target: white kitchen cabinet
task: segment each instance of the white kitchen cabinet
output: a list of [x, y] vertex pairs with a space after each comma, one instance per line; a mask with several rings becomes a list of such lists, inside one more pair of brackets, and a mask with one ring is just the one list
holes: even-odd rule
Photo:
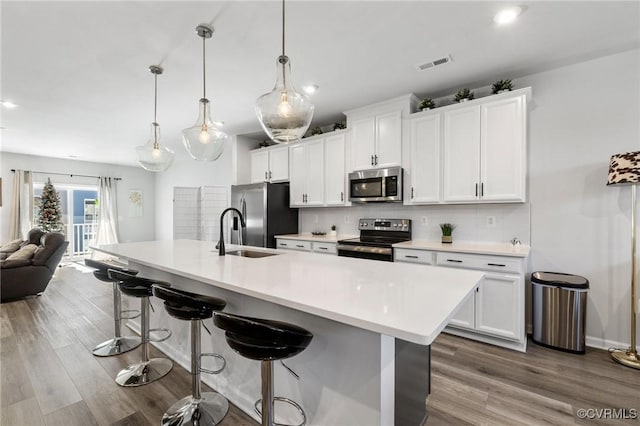
[[496, 99], [472, 101], [472, 105], [458, 105], [443, 112], [444, 127], [443, 144], [443, 202], [525, 202], [526, 164], [526, 98], [531, 89], [522, 89], [518, 91], [500, 95], [496, 95]]
[[345, 155], [345, 133], [329, 136], [324, 139], [324, 167], [325, 189], [325, 205], [330, 206], [342, 206], [347, 205]]
[[276, 248], [279, 250], [284, 250], [307, 251], [312, 251], [312, 243], [309, 241], [304, 241], [289, 239], [282, 239], [278, 238], [276, 241]]
[[354, 120], [351, 127], [352, 133], [353, 155], [353, 169], [358, 170], [396, 166], [400, 166], [402, 161], [402, 112], [398, 110], [392, 112]]
[[312, 251], [317, 253], [330, 254], [337, 255], [337, 243], [316, 242], [312, 242]]
[[469, 295], [465, 300], [462, 305], [450, 321], [449, 325], [461, 328], [469, 329], [471, 330], [475, 329], [475, 314], [476, 310], [475, 306], [476, 294], [479, 290], [479, 287], [475, 292]]
[[287, 147], [279, 147], [275, 148], [264, 148], [250, 152], [251, 170], [251, 183], [268, 182], [283, 182], [289, 180], [289, 152]]
[[289, 148], [290, 166], [290, 203], [291, 207], [301, 207], [322, 206], [324, 203], [324, 139], [318, 139], [311, 141], [303, 142], [299, 144], [293, 145]]
[[430, 111], [417, 114], [409, 120], [409, 158], [405, 176], [409, 175], [409, 185], [405, 199], [405, 204], [424, 204], [437, 203], [441, 201], [441, 180], [440, 176], [441, 152], [441, 126], [442, 114]]
[[485, 277], [475, 296], [475, 329], [478, 331], [510, 339], [519, 340], [524, 318], [523, 306], [520, 300], [523, 285], [519, 275], [506, 274], [486, 273]]

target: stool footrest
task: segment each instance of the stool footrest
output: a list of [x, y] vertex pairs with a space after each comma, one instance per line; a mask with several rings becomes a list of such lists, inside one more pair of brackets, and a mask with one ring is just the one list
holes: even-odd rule
[[[302, 418], [302, 422], [296, 425], [283, 424], [274, 422], [273, 425], [276, 426], [304, 426], [307, 421], [306, 415], [304, 411], [300, 405], [294, 401], [288, 398], [284, 397], [274, 397], [274, 412], [275, 410], [275, 402], [283, 402], [291, 405], [297, 409], [299, 413]], [[255, 402], [254, 407], [256, 413], [262, 417], [262, 413], [260, 407], [261, 407], [262, 399], [260, 399]]]
[[199, 358], [206, 357], [213, 357], [222, 360], [222, 367], [216, 370], [211, 370], [200, 367], [201, 363], [199, 363], [199, 371], [202, 372], [210, 374], [218, 374], [224, 370], [226, 366], [226, 359], [221, 355], [213, 353], [202, 353]]
[[171, 330], [164, 328], [152, 328], [154, 329], [149, 329], [149, 333], [162, 332], [163, 332], [168, 334], [164, 337], [158, 338], [149, 338], [149, 341], [152, 342], [158, 343], [163, 342], [169, 339], [172, 335], [172, 334]]
[[135, 319], [141, 316], [141, 311], [139, 310], [121, 310], [121, 312], [120, 319], [131, 320], [131, 319]]

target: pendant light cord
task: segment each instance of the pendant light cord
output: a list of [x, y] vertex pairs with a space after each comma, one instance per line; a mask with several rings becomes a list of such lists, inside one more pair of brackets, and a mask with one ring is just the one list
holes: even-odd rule
[[154, 120], [153, 124], [154, 140], [154, 149], [158, 149], [159, 144], [158, 143], [158, 129], [159, 125], [157, 122], [157, 78], [158, 74], [154, 72]]
[[205, 73], [206, 67], [206, 62], [205, 47], [205, 43], [206, 37], [202, 36], [203, 42], [203, 49], [202, 47], [203, 55], [203, 98], [206, 99], [206, 71]]

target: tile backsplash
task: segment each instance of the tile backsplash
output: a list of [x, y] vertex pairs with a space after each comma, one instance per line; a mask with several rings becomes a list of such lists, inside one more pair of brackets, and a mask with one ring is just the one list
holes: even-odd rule
[[401, 204], [385, 203], [375, 204], [354, 205], [350, 207], [328, 208], [299, 208], [299, 232], [329, 231], [331, 225], [335, 224], [339, 235], [358, 235], [358, 218], [388, 218], [412, 220], [412, 238], [437, 241], [441, 239], [440, 223], [448, 222], [456, 225], [453, 235], [454, 240], [481, 242], [507, 242], [516, 237], [524, 244], [530, 244], [530, 203], [506, 204], [433, 205], [423, 206], [405, 206]]

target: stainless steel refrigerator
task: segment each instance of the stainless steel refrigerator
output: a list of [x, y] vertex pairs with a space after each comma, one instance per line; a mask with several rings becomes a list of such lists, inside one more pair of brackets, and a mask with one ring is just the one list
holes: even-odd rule
[[283, 183], [274, 184], [268, 183], [257, 183], [259, 184], [235, 185], [231, 187], [231, 206], [239, 209], [242, 213], [246, 223], [246, 228], [241, 236], [238, 218], [234, 213], [231, 231], [231, 243], [262, 247], [276, 248], [275, 235], [298, 233], [298, 208], [289, 208], [289, 183]]

